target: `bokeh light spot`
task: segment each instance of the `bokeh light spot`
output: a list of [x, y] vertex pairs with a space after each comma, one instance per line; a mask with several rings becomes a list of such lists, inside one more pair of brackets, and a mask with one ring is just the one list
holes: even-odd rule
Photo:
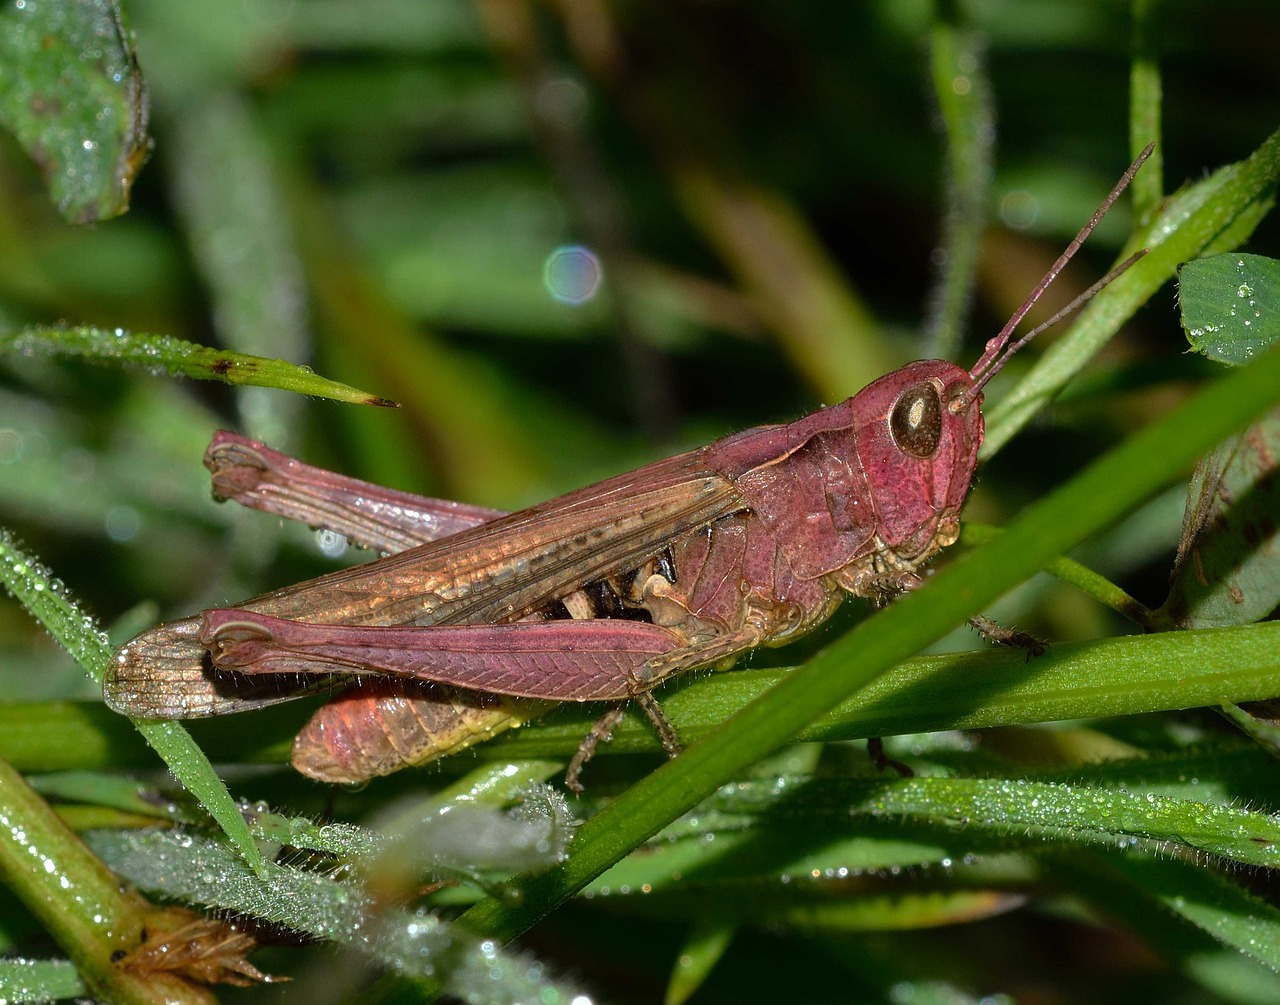
[[1040, 215], [1040, 202], [1034, 195], [1024, 190], [1014, 190], [1005, 195], [1001, 200], [999, 206], [999, 214], [1005, 225], [1015, 230], [1026, 230], [1034, 224]]
[[555, 249], [546, 259], [543, 270], [544, 287], [556, 301], [573, 306], [580, 306], [592, 300], [599, 290], [603, 279], [603, 269], [597, 256], [587, 248], [579, 245], [569, 245]]

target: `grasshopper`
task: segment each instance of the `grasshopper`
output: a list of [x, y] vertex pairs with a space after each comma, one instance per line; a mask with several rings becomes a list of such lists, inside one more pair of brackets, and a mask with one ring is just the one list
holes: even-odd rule
[[942, 360], [916, 361], [874, 381], [851, 398], [787, 424], [753, 428], [512, 514], [399, 493], [314, 468], [231, 433], [217, 433], [206, 455], [217, 496], [332, 530], [389, 554], [374, 561], [147, 630], [119, 649], [105, 679], [106, 702], [115, 710], [148, 718], [189, 718], [238, 711], [321, 690], [347, 688], [319, 709], [294, 742], [293, 764], [306, 775], [333, 782], [359, 781], [451, 753], [567, 700], [612, 702], [569, 765], [567, 783], [577, 791], [582, 766], [619, 720], [627, 700], [642, 706], [671, 755], [680, 745], [651, 692], [677, 673], [726, 665], [757, 646], [786, 644], [823, 623], [847, 594], [879, 600], [920, 585], [924, 563], [955, 540], [983, 435], [982, 389], [1016, 351], [1129, 267], [1143, 252], [1128, 259], [1046, 323], [1011, 343], [1014, 330], [1131, 180], [1152, 149], [1147, 148], [970, 370]]

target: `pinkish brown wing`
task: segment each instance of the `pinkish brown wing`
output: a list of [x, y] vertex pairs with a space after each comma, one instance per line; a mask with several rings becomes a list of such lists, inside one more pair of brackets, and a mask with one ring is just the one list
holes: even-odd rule
[[[667, 540], [741, 508], [741, 497], [730, 482], [705, 468], [696, 453], [668, 459], [430, 544], [246, 601], [243, 610], [315, 624], [387, 625], [482, 624], [515, 620], [595, 578], [634, 567], [661, 550]], [[288, 700], [311, 689], [277, 680], [268, 686], [211, 670], [205, 651], [196, 638], [196, 619], [183, 619], [145, 631], [118, 651], [107, 673], [103, 688], [108, 705], [125, 714], [161, 718], [195, 717], [228, 713]], [[332, 687], [327, 678], [315, 686]]]
[[337, 571], [238, 606], [274, 616], [319, 624], [384, 625], [488, 624], [517, 620], [595, 579], [629, 570], [662, 551], [669, 540], [743, 508], [742, 497], [730, 481], [704, 468], [696, 452], [667, 459], [423, 546], [367, 564]]

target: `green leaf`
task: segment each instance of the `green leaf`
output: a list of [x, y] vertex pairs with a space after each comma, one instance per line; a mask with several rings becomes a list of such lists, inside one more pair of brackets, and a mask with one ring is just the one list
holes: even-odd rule
[[32, 328], [16, 333], [0, 334], [0, 353], [70, 357], [144, 367], [155, 373], [167, 373], [223, 382], [228, 384], [275, 388], [350, 403], [396, 408], [394, 402], [319, 376], [308, 367], [279, 360], [211, 348], [165, 335], [132, 333], [119, 329], [110, 330], [87, 326], [74, 327]]
[[38, 165], [62, 216], [72, 223], [89, 223], [119, 215], [127, 210], [130, 188], [150, 149], [147, 136], [148, 100], [119, 6], [110, 0], [88, 3], [78, 0], [41, 0], [7, 5], [0, 16], [0, 120]]
[[1193, 349], [1219, 362], [1237, 365], [1247, 362], [1273, 342], [1280, 333], [1280, 261], [1257, 255], [1231, 253], [1189, 262], [1179, 270], [1179, 302], [1184, 330]]

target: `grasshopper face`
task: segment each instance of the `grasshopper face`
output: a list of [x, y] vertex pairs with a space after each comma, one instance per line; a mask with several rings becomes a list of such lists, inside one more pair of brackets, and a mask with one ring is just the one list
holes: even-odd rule
[[917, 361], [874, 382], [858, 397], [865, 398], [867, 420], [860, 425], [857, 446], [859, 460], [866, 471], [880, 544], [903, 561], [917, 562], [954, 541], [958, 530], [959, 513], [970, 486], [983, 433], [980, 396], [973, 397], [971, 376], [957, 365], [938, 360]]

